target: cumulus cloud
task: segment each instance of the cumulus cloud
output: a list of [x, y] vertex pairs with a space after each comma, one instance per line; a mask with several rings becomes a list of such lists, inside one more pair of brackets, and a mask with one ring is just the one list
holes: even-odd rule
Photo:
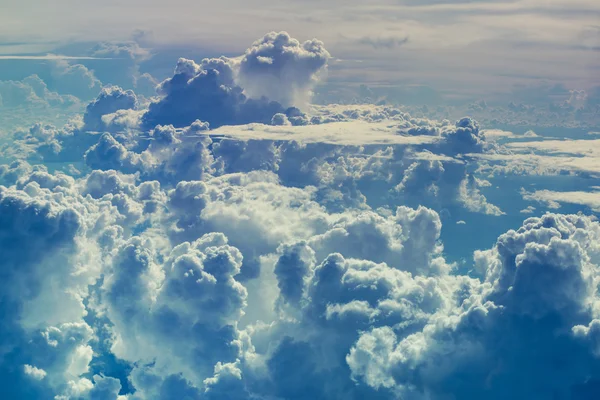
[[21, 81], [0, 81], [0, 107], [7, 109], [23, 107], [53, 107], [60, 108], [77, 104], [77, 99], [71, 96], [64, 96], [49, 90], [45, 82], [36, 75], [32, 75], [25, 78]]
[[158, 82], [149, 72], [140, 72], [140, 65], [153, 57], [153, 52], [149, 49], [141, 46], [139, 42], [135, 40], [119, 41], [100, 42], [87, 51], [91, 56], [110, 60], [100, 64], [96, 64], [94, 72], [105, 84], [116, 85], [128, 89], [134, 89], [136, 94], [144, 96], [156, 96], [155, 88]]
[[135, 109], [138, 104], [137, 98], [134, 92], [130, 90], [125, 91], [119, 87], [113, 86], [103, 88], [98, 96], [91, 102], [87, 105], [83, 120], [86, 130], [98, 131], [102, 131], [104, 128], [103, 116], [114, 113], [120, 110], [128, 110]]
[[111, 57], [128, 58], [139, 61], [142, 61], [150, 58], [151, 54], [150, 50], [142, 47], [135, 41], [127, 41], [125, 42], [102, 42], [94, 46], [90, 51], [91, 55], [94, 57], [99, 57], [106, 58]]
[[459, 199], [465, 206], [469, 210], [486, 214], [498, 216], [505, 214], [499, 207], [488, 202], [485, 196], [481, 193], [479, 188], [482, 186], [473, 175], [470, 175], [461, 182], [459, 189]]
[[[214, 241], [209, 235], [192, 243], [186, 242], [173, 248], [163, 267], [156, 258], [155, 248], [152, 243], [135, 238], [124, 244], [119, 250], [114, 261], [114, 271], [107, 277], [103, 287], [103, 295], [106, 299], [107, 314], [114, 325], [112, 329], [116, 338], [111, 349], [120, 358], [140, 364], [153, 363], [145, 373], [155, 372], [163, 376], [182, 374], [197, 387], [201, 387], [204, 380], [212, 377], [214, 365], [220, 361], [235, 361], [239, 351], [238, 334], [235, 323], [243, 313], [246, 300], [246, 289], [233, 278], [240, 270], [242, 256], [238, 249]], [[138, 388], [142, 392], [153, 389], [144, 387], [148, 384], [143, 382]]]
[[[21, 355], [22, 375], [66, 398], [116, 396], [124, 385], [117, 377], [99, 374], [94, 359], [96, 326], [83, 321], [86, 312], [108, 320], [105, 351], [132, 366], [127, 371], [136, 398], [196, 398], [294, 396], [298, 398], [327, 398], [342, 392], [346, 398], [393, 398], [427, 393], [432, 398], [473, 393], [492, 397], [536, 392], [548, 376], [555, 376], [550, 391], [591, 390], [585, 377], [595, 374], [597, 294], [593, 283], [597, 274], [599, 222], [589, 217], [552, 215], [526, 220], [521, 229], [501, 235], [493, 248], [475, 253], [473, 277], [459, 274], [444, 258], [441, 217], [433, 209], [400, 207], [393, 212], [351, 209], [331, 213], [314, 200], [314, 188], [292, 188], [282, 185], [274, 171], [251, 171], [179, 182], [174, 189], [165, 189], [157, 182], [113, 171], [96, 171], [78, 180], [62, 175], [12, 166], [17, 188], [7, 189], [8, 204], [51, 204], [49, 210], [32, 212], [29, 218], [48, 219], [55, 228], [33, 229], [23, 240], [52, 250], [34, 252], [28, 262], [15, 249], [15, 279], [24, 266], [63, 265], [64, 270], [48, 269], [52, 277], [77, 290], [78, 296], [59, 308], [52, 285], [21, 307], [24, 313], [12, 324], [34, 334], [37, 326], [44, 332], [32, 355]], [[155, 129], [144, 152], [159, 152], [182, 141], [181, 133], [169, 126]], [[567, 357], [578, 367], [568, 373], [539, 357], [539, 349], [557, 357]], [[526, 362], [541, 373], [525, 386], [520, 380], [517, 366]], [[3, 224], [12, 243], [23, 234], [22, 224]], [[98, 254], [93, 256], [85, 238], [91, 239]], [[2, 211], [20, 221], [28, 220], [23, 215]], [[15, 300], [23, 292], [11, 284]], [[71, 268], [83, 268], [87, 272], [73, 275]], [[98, 269], [88, 271], [91, 256]], [[556, 348], [556, 334], [565, 347]], [[49, 319], [48, 308], [59, 313]], [[47, 240], [36, 232], [48, 232]], [[206, 126], [197, 122], [198, 133]]]
[[[593, 392], [594, 386], [582, 377], [596, 370], [597, 361], [589, 350], [579, 345], [578, 341], [587, 331], [576, 321], [593, 319], [596, 311], [588, 306], [597, 300], [592, 277], [597, 275], [596, 246], [589, 247], [598, 233], [598, 223], [588, 217], [549, 215], [528, 219], [519, 230], [501, 235], [494, 249], [475, 253], [475, 263], [485, 277], [481, 287], [472, 287], [459, 308], [445, 316], [439, 315], [417, 332], [402, 337], [389, 328], [374, 329], [359, 339], [347, 358], [355, 375], [374, 387], [393, 388], [406, 396], [425, 394], [435, 399], [450, 394], [458, 397], [472, 395], [500, 398], [507, 396], [522, 398], [557, 393], [578, 393], [583, 398]], [[574, 370], [565, 371], [559, 364], [546, 363], [547, 357], [564, 359], [568, 365], [578, 365]], [[519, 367], [524, 365], [536, 372], [523, 381], [518, 378]]]
[[252, 98], [259, 98], [264, 97], [278, 102], [284, 106], [303, 105], [310, 99], [310, 92], [318, 79], [320, 73], [324, 71], [330, 55], [321, 41], [314, 39], [301, 43], [284, 32], [271, 32], [256, 42], [249, 48], [241, 59], [239, 66], [239, 81], [248, 96]]
[[158, 87], [158, 91], [163, 97], [159, 100], [150, 104], [149, 110], [142, 116], [142, 122], [145, 127], [151, 128], [159, 124], [171, 124], [177, 127], [186, 126], [198, 119], [209, 122], [214, 128], [223, 125], [253, 122], [260, 122], [269, 123], [274, 114], [283, 111], [282, 105], [264, 98], [250, 100], [243, 94], [243, 90], [234, 83], [231, 61], [224, 58], [213, 60], [204, 59], [200, 65], [191, 60], [179, 59], [173, 77], [162, 82]]
[[24, 370], [25, 374], [36, 380], [42, 380], [46, 377], [47, 373], [42, 369], [40, 369], [34, 366], [28, 365], [30, 364], [25, 364], [24, 366]]
[[[213, 59], [204, 59], [199, 63], [186, 59], [179, 59], [172, 77], [165, 80], [158, 87], [158, 92], [162, 97], [159, 101], [153, 102], [143, 118], [144, 127], [151, 128], [158, 124], [172, 124], [178, 127], [186, 126], [197, 119], [209, 122], [213, 127], [254, 122], [270, 123], [275, 114], [283, 113], [287, 107], [295, 105], [305, 105], [310, 96], [310, 92], [318, 78], [318, 74], [325, 69], [329, 54], [325, 49], [323, 43], [317, 40], [307, 41], [302, 44], [285, 32], [269, 34], [257, 41], [238, 60], [225, 57]], [[282, 117], [275, 117], [274, 121], [278, 121]]]
[[479, 125], [475, 120], [467, 117], [457, 121], [454, 127], [447, 127], [441, 131], [442, 137], [445, 139], [442, 145], [443, 146], [441, 150], [443, 154], [457, 154], [480, 153], [485, 145], [485, 136], [483, 132], [480, 132]]
[[88, 100], [97, 95], [101, 88], [102, 84], [100, 80], [95, 76], [94, 72], [90, 70], [82, 64], [71, 64], [66, 60], [61, 59], [52, 61], [51, 66], [52, 87], [60, 93], [73, 95], [83, 100]]
[[[86, 313], [84, 302], [89, 293], [89, 287], [98, 278], [101, 252], [94, 238], [103, 230], [103, 205], [92, 205], [76, 193], [71, 179], [52, 176], [40, 170], [30, 175], [26, 171], [19, 179], [19, 190], [0, 187], [0, 214], [3, 221], [0, 236], [3, 258], [3, 281], [2, 286], [4, 323], [0, 333], [4, 342], [3, 358], [0, 364], [5, 379], [14, 380], [4, 392], [11, 397], [26, 398], [43, 396], [37, 392], [47, 390], [58, 395], [75, 392], [84, 393], [93, 385], [83, 376], [88, 370], [93, 352], [89, 344], [94, 331], [82, 320]], [[15, 362], [23, 364], [20, 371], [15, 371]], [[21, 382], [26, 376], [32, 384]], [[106, 223], [113, 219], [107, 214]]]
[[536, 208], [530, 205], [525, 208], [521, 210], [520, 209], [520, 213], [525, 214], [532, 214], [536, 209]]
[[149, 133], [150, 144], [146, 144], [146, 148], [138, 152], [128, 149], [113, 136], [109, 133], [102, 134], [97, 142], [87, 150], [84, 156], [86, 163], [90, 168], [104, 170], [115, 170], [130, 174], [137, 173], [145, 180], [156, 180], [174, 185], [183, 180], [190, 180], [201, 179], [208, 173], [213, 172], [215, 162], [212, 154], [208, 148], [212, 142], [211, 138], [196, 134], [208, 129], [204, 123], [198, 121], [182, 131], [177, 131], [172, 125], [164, 126], [158, 126]]

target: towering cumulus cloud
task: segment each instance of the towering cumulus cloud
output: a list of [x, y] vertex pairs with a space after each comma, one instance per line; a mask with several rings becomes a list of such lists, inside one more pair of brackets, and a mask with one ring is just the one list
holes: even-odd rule
[[278, 102], [286, 107], [305, 104], [310, 100], [310, 92], [318, 78], [319, 74], [323, 72], [330, 55], [321, 41], [314, 39], [301, 43], [297, 40], [292, 38], [285, 32], [271, 32], [256, 42], [247, 50], [240, 63], [239, 70], [239, 82], [249, 96], [255, 98], [266, 97]]
[[[302, 400], [597, 399], [600, 392], [600, 225], [592, 209], [575, 205], [597, 204], [595, 146], [486, 129], [488, 122], [459, 116], [438, 121], [401, 106], [362, 104], [306, 104], [316, 83], [326, 71], [330, 55], [319, 40], [300, 42], [283, 33], [267, 33], [238, 58], [179, 59], [172, 75], [158, 85], [158, 97], [149, 98], [117, 86], [106, 86], [64, 126], [37, 121], [10, 134], [0, 151], [0, 400]], [[558, 173], [547, 165], [560, 160], [562, 180], [582, 181], [596, 188], [562, 215], [551, 191], [540, 192], [545, 180], [531, 181], [524, 168], [510, 165], [522, 147], [548, 150], [527, 155], [530, 174]], [[0, 86], [5, 101], [17, 108], [17, 103], [66, 100], [48, 89], [38, 77]], [[129, 74], [139, 74], [138, 62], [149, 57], [137, 45], [98, 47], [97, 54], [128, 55]], [[545, 192], [549, 201], [530, 204]], [[561, 194], [565, 202], [575, 195]]]
[[162, 82], [158, 88], [159, 95], [163, 96], [161, 100], [151, 104], [143, 119], [144, 126], [150, 128], [158, 124], [172, 124], [176, 126], [186, 126], [198, 119], [209, 122], [213, 127], [254, 122], [269, 123], [275, 114], [283, 112], [287, 107], [298, 105], [306, 105], [320, 72], [324, 71], [329, 55], [322, 42], [314, 40], [301, 43], [284, 32], [268, 34], [247, 50], [240, 60], [223, 57], [216, 59], [203, 59], [200, 64], [183, 58], [178, 61], [173, 77]]
[[281, 105], [266, 98], [248, 99], [244, 93], [242, 88], [235, 83], [233, 79], [234, 72], [230, 60], [224, 58], [212, 60], [206, 59], [198, 65], [193, 60], [179, 59], [173, 77], [162, 82], [158, 88], [159, 95], [163, 96], [159, 101], [152, 103], [142, 119], [144, 126], [149, 128], [159, 124], [165, 124], [169, 123], [179, 127], [186, 126], [198, 119], [209, 122], [214, 128], [223, 125], [242, 124], [252, 122], [261, 122], [268, 123], [274, 114], [283, 110]]

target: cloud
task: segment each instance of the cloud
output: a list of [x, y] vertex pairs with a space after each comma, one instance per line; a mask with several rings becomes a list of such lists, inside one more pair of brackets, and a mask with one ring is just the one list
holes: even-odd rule
[[528, 206], [524, 209], [521, 210], [520, 213], [525, 214], [532, 214], [536, 209], [536, 208], [530, 205], [531, 206]]
[[70, 393], [85, 393], [93, 384], [81, 376], [87, 372], [93, 351], [89, 345], [94, 331], [82, 320], [86, 314], [84, 300], [89, 294], [89, 287], [98, 279], [100, 250], [94, 239], [103, 228], [101, 205], [92, 206], [76, 193], [72, 178], [50, 175], [42, 171], [30, 173], [24, 171], [17, 184], [21, 189], [0, 188], [0, 204], [2, 223], [0, 242], [4, 259], [2, 291], [4, 300], [2, 307], [4, 322], [0, 334], [6, 347], [0, 367], [3, 377], [3, 393], [18, 398], [33, 398], [41, 396], [44, 392], [58, 395]]
[[102, 116], [114, 113], [120, 110], [136, 109], [138, 105], [138, 101], [134, 92], [130, 90], [126, 91], [116, 86], [103, 87], [98, 97], [87, 105], [83, 120], [86, 130], [97, 131], [101, 131], [105, 128], [102, 120]]
[[445, 140], [441, 152], [445, 154], [457, 154], [476, 153], [481, 152], [485, 144], [485, 138], [484, 133], [479, 131], [479, 124], [471, 118], [466, 117], [457, 121], [454, 127], [448, 127], [440, 132]]
[[518, 150], [529, 150], [536, 149], [541, 152], [556, 155], [561, 155], [566, 154], [584, 156], [582, 155], [593, 156], [597, 153], [597, 144], [600, 140], [568, 140], [548, 140], [532, 142], [518, 142], [510, 143], [506, 146]]
[[90, 147], [85, 154], [85, 162], [90, 168], [104, 170], [118, 170], [127, 173], [133, 173], [143, 163], [138, 154], [129, 152], [122, 144], [117, 141], [108, 133], [104, 133], [96, 144]]
[[360, 121], [353, 122], [335, 122], [317, 125], [299, 126], [280, 126], [246, 125], [229, 126], [215, 129], [209, 132], [213, 135], [227, 137], [240, 140], [258, 139], [285, 140], [292, 140], [307, 143], [322, 143], [346, 145], [377, 144], [423, 144], [435, 142], [440, 138], [428, 136], [408, 136], [398, 135], [395, 127], [385, 122], [379, 123], [368, 123]]
[[494, 164], [504, 164], [504, 168], [497, 168], [510, 173], [520, 173], [546, 175], [569, 174], [576, 174], [582, 176], [594, 176], [599, 172], [598, 163], [599, 156], [596, 145], [597, 140], [591, 139], [578, 139], [519, 141], [507, 143], [505, 148], [499, 151], [482, 154], [472, 154], [474, 158], [486, 160]]
[[70, 56], [51, 54], [45, 55], [0, 55], [0, 60], [85, 60], [104, 59], [102, 58], [91, 57], [85, 56]]
[[284, 110], [280, 104], [263, 98], [257, 100], [247, 99], [242, 89], [232, 81], [233, 71], [229, 60], [224, 58], [214, 60], [205, 59], [199, 66], [193, 61], [185, 59], [179, 59], [173, 77], [162, 82], [158, 87], [158, 91], [163, 97], [159, 100], [150, 104], [148, 111], [142, 116], [142, 123], [145, 128], [152, 128], [159, 124], [171, 124], [177, 127], [187, 126], [198, 119], [208, 122], [214, 127], [232, 124], [241, 124], [251, 122], [269, 123], [273, 115]]
[[480, 193], [479, 186], [473, 175], [470, 175], [460, 183], [459, 196], [461, 202], [463, 202], [466, 208], [472, 211], [479, 212], [486, 214], [497, 216], [503, 215], [505, 213], [500, 208], [495, 205], [488, 203], [487, 199]]
[[[46, 27], [42, 15], [35, 17], [36, 23], [28, 24], [19, 19], [27, 10], [25, 5], [12, 10], [9, 19], [16, 22], [15, 29], [4, 31], [10, 42], [20, 42], [29, 35], [43, 37], [45, 41], [56, 42], [68, 41], [71, 32], [80, 32], [79, 40], [111, 39], [132, 31], [131, 22], [137, 18], [135, 26], [154, 35], [145, 41], [164, 48], [184, 46], [238, 51], [248, 44], [248, 37], [259, 37], [274, 23], [294, 31], [298, 38], [318, 37], [326, 42], [329, 50], [340, 58], [359, 58], [364, 60], [361, 77], [374, 83], [384, 80], [386, 85], [405, 80], [413, 83], [437, 81], [434, 86], [448, 87], [464, 96], [495, 97], [497, 88], [501, 90], [523, 82], [527, 84], [544, 79], [553, 83], [558, 80], [564, 81], [567, 87], [594, 84], [593, 80], [581, 81], [581, 76], [589, 76], [586, 63], [570, 69], [561, 61], [567, 59], [582, 59], [593, 65], [595, 61], [591, 51], [598, 46], [595, 16], [598, 7], [589, 1], [570, 2], [563, 0], [547, 4], [539, 1], [495, 2], [446, 2], [439, 4], [397, 2], [365, 5], [357, 1], [350, 1], [342, 13], [339, 9], [340, 1], [324, 2], [309, 10], [302, 4], [286, 4], [287, 8], [273, 8], [269, 2], [251, 5], [238, 0], [228, 4], [214, 4], [208, 15], [200, 4], [188, 4], [186, 16], [161, 4], [153, 4], [145, 19], [135, 15], [134, 9], [144, 3], [138, 0], [129, 10], [122, 10], [123, 19], [114, 20], [111, 27], [85, 24], [84, 18], [69, 19], [64, 11], [53, 27]], [[344, 37], [376, 37], [386, 31], [393, 36], [400, 27], [411, 34], [411, 54], [403, 60], [382, 51], [377, 57], [366, 57], [353, 46], [348, 45]], [[93, 7], [93, 14], [100, 22], [112, 18], [111, 10]], [[504, 59], [512, 55], [515, 59], [509, 67], [492, 62], [493, 55], [501, 53]], [[242, 31], [236, 28], [246, 22], [243, 15], [253, 14], [256, 22], [251, 29]], [[57, 9], [74, 12], [83, 17], [88, 10], [70, 10], [68, 2], [61, 0], [56, 5]], [[346, 81], [355, 75], [354, 67], [344, 67], [339, 73]], [[537, 76], [531, 74], [531, 64], [539, 65]], [[240, 15], [231, 16], [231, 8], [240, 10]], [[160, 17], [166, 24], [158, 26], [154, 21]], [[466, 59], [472, 60], [468, 70], [463, 67]], [[271, 14], [255, 12], [270, 7]], [[225, 36], [218, 34], [219, 30], [231, 33]], [[179, 24], [178, 33], [170, 28]], [[52, 9], [46, 9], [40, 14], [47, 14]]]
[[137, 95], [150, 96], [156, 96], [155, 88], [159, 82], [147, 71], [141, 73], [141, 66], [155, 55], [150, 49], [143, 47], [136, 41], [131, 41], [106, 41], [100, 42], [87, 50], [88, 54], [97, 57], [109, 58], [112, 61], [105, 63], [95, 63], [95, 73], [101, 80], [107, 84], [118, 86], [128, 89], [134, 89]]
[[136, 41], [129, 41], [127, 42], [102, 42], [93, 47], [90, 51], [93, 57], [104, 58], [128, 58], [140, 61], [150, 58], [151, 54], [149, 50], [140, 46]]
[[291, 123], [285, 114], [281, 113], [276, 113], [273, 117], [271, 121], [271, 125], [278, 126], [288, 126], [292, 125]]
[[282, 301], [297, 306], [304, 295], [304, 288], [305, 284], [304, 279], [308, 276], [316, 261], [314, 252], [306, 242], [301, 242], [292, 246], [288, 245], [283, 246], [278, 250], [281, 254], [274, 268], [274, 272], [278, 279], [278, 284]]
[[290, 37], [286, 32], [268, 34], [253, 44], [244, 55], [236, 59], [224, 57], [216, 59], [205, 59], [199, 64], [183, 58], [178, 61], [173, 77], [162, 82], [158, 88], [161, 99], [150, 104], [150, 108], [143, 118], [143, 124], [147, 129], [159, 124], [172, 124], [177, 127], [185, 126], [197, 119], [209, 122], [213, 127], [254, 122], [269, 123], [275, 114], [284, 112], [285, 108], [296, 104], [304, 106], [318, 78], [318, 74], [325, 69], [329, 55], [321, 41], [314, 40], [301, 43]]
[[375, 49], [386, 49], [390, 50], [404, 45], [409, 42], [410, 38], [409, 36], [399, 37], [395, 37], [391, 36], [387, 37], [372, 37], [366, 36], [358, 39], [355, 41], [359, 44], [369, 46]]
[[[60, 257], [64, 270], [47, 269], [91, 301], [82, 305], [80, 298], [71, 301], [73, 314], [62, 307], [50, 326], [45, 326], [50, 314], [43, 311], [57, 302], [46, 296], [57, 291], [49, 288], [24, 308], [27, 318], [12, 319], [25, 327], [41, 326], [45, 335], [32, 356], [21, 359], [21, 372], [31, 365], [29, 377], [46, 372], [39, 384], [49, 383], [51, 392], [72, 397], [115, 396], [124, 385], [119, 378], [100, 374], [93, 359], [100, 346], [91, 338], [98, 325], [90, 323], [101, 314], [107, 320], [107, 352], [132, 365], [124, 372], [135, 389], [135, 398], [172, 398], [183, 395], [194, 398], [294, 396], [301, 398], [327, 398], [332, 393], [343, 393], [346, 398], [391, 398], [429, 393], [432, 398], [468, 393], [511, 395], [519, 376], [517, 366], [525, 362], [543, 372], [532, 377], [543, 383], [546, 376], [554, 376], [552, 390], [564, 391], [577, 384], [590, 391], [582, 377], [593, 376], [596, 310], [587, 306], [597, 301], [592, 282], [597, 271], [598, 222], [589, 217], [552, 215], [526, 220], [520, 229], [502, 234], [493, 248], [476, 253], [472, 276], [463, 275], [444, 259], [441, 216], [429, 208], [397, 207], [395, 211], [347, 209], [331, 213], [316, 201], [314, 187], [296, 188], [284, 186], [274, 171], [260, 170], [213, 176], [207, 171], [196, 180], [178, 182], [173, 190], [149, 179], [146, 160], [180, 150], [184, 140], [206, 141], [206, 125], [200, 122], [182, 132], [166, 125], [154, 129], [140, 153], [130, 151], [108, 134], [101, 136], [118, 159], [141, 159], [136, 175], [97, 170], [80, 179], [12, 166], [18, 180], [16, 189], [6, 189], [15, 198], [31, 196], [57, 203], [44, 212], [32, 212], [30, 218], [53, 221], [58, 210], [78, 216], [70, 230], [55, 222], [38, 232], [52, 232], [59, 237], [25, 261], [17, 250], [19, 270], [30, 265], [55, 265], [53, 253], [64, 244], [72, 256], [93, 249], [96, 270], [73, 276], [71, 268], [89, 268], [89, 264]], [[347, 164], [348, 177], [359, 179], [389, 165], [374, 162], [394, 160], [393, 153], [382, 151], [359, 170]], [[578, 369], [566, 372], [538, 357], [540, 347], [548, 354], [568, 357]], [[422, 152], [416, 155], [423, 162], [463, 166]], [[17, 222], [4, 225], [12, 242], [21, 235]], [[519, 386], [529, 395], [541, 386], [534, 382]], [[223, 148], [205, 166], [233, 153]], [[470, 178], [471, 184], [482, 188], [487, 184]], [[241, 146], [242, 153], [264, 150]], [[84, 311], [90, 313], [89, 324], [81, 321]], [[32, 243], [33, 229], [22, 241]], [[234, 168], [234, 157], [222, 163]], [[28, 221], [23, 215], [14, 215], [15, 221]], [[498, 357], [509, 369], [498, 368]], [[548, 333], [546, 320], [556, 325]], [[100, 164], [112, 158], [96, 157]], [[178, 167], [176, 177], [188, 170]], [[207, 156], [213, 143], [204, 146]], [[527, 321], [526, 330], [517, 321]]]
[[21, 108], [42, 107], [47, 108], [54, 107], [59, 108], [66, 107], [77, 104], [77, 100], [71, 96], [63, 96], [55, 92], [50, 91], [45, 82], [40, 79], [37, 75], [32, 75], [20, 81], [0, 81], [0, 106], [7, 109], [12, 108]]
[[151, 140], [141, 152], [130, 151], [125, 146], [109, 133], [102, 134], [97, 142], [87, 150], [84, 156], [86, 164], [91, 168], [103, 170], [116, 170], [126, 173], [139, 173], [144, 180], [157, 180], [162, 182], [175, 184], [183, 180], [201, 179], [208, 173], [213, 172], [214, 166], [214, 158], [208, 148], [212, 142], [210, 138], [197, 134], [207, 129], [206, 124], [198, 121], [181, 131], [177, 132], [172, 125], [164, 126], [158, 126], [149, 133]]
[[[233, 278], [240, 270], [242, 255], [238, 250], [225, 244], [211, 243], [211, 237], [203, 237], [197, 241], [176, 246], [165, 261], [166, 265], [162, 267], [156, 259], [153, 243], [134, 238], [120, 248], [114, 262], [114, 272], [107, 277], [102, 289], [106, 298], [109, 318], [114, 324], [113, 329], [116, 339], [111, 349], [118, 357], [137, 363], [154, 363], [151, 369], [164, 374], [181, 374], [197, 386], [201, 386], [204, 379], [212, 377], [214, 365], [219, 361], [230, 360], [234, 361], [238, 353], [237, 332], [235, 323], [243, 313], [246, 299], [246, 289]], [[143, 394], [147, 386], [143, 384], [137, 387]]]
[[[585, 217], [548, 215], [541, 218], [529, 218], [518, 231], [510, 231], [499, 237], [496, 247], [492, 251], [476, 253], [476, 262], [485, 274], [485, 283], [492, 285], [478, 294], [476, 288], [455, 314], [435, 317], [418, 332], [400, 336], [388, 327], [375, 328], [361, 337], [349, 354], [347, 360], [355, 376], [376, 388], [391, 388], [406, 396], [416, 396], [424, 392], [435, 399], [449, 394], [460, 397], [466, 394], [499, 398], [509, 395], [529, 397], [547, 393], [571, 393], [575, 388], [584, 397], [593, 391], [593, 384], [581, 379], [585, 372], [594, 370], [595, 360], [590, 352], [579, 344], [577, 335], [572, 335], [570, 329], [581, 318], [589, 320], [595, 315], [587, 306], [590, 296], [595, 296], [588, 273], [597, 274], [597, 266], [588, 264], [585, 260], [585, 248], [597, 233], [597, 222]], [[560, 366], [548, 364], [545, 360], [549, 357], [563, 357], [571, 365], [577, 365], [576, 370], [564, 371]], [[515, 376], [524, 362], [536, 371], [524, 382]], [[585, 234], [579, 238], [577, 226], [586, 227]], [[574, 330], [584, 336], [586, 330], [578, 327]], [[504, 383], [517, 381], [521, 383], [516, 387]], [[554, 282], [550, 287], [542, 282]]]
[[526, 191], [522, 191], [523, 199], [530, 201], [534, 201], [545, 204], [549, 208], [559, 208], [561, 203], [584, 205], [596, 212], [600, 211], [600, 192], [577, 191], [567, 192], [560, 192], [548, 190], [539, 190], [530, 193]]
[[[569, 163], [594, 166], [593, 140], [553, 140], [480, 127], [496, 124], [467, 117], [453, 121], [448, 110], [365, 104], [289, 106], [311, 91], [330, 57], [320, 41], [298, 42], [282, 32], [261, 38], [241, 58], [179, 59], [173, 75], [158, 85], [158, 97], [149, 102], [134, 91], [106, 85], [77, 117], [63, 125], [39, 121], [6, 137], [0, 168], [0, 249], [2, 256], [0, 350], [0, 390], [6, 398], [109, 399], [398, 399], [591, 397], [597, 392], [600, 306], [600, 224], [594, 216], [550, 214], [517, 222], [525, 199], [555, 205], [566, 203], [588, 213], [596, 208], [590, 181], [575, 179], [567, 191], [559, 179], [536, 180], [532, 173], [556, 173]], [[9, 85], [21, 103], [44, 101], [50, 110], [53, 96], [42, 81], [33, 77]], [[135, 44], [112, 43], [98, 46], [98, 54], [122, 56], [133, 66], [150, 55]], [[494, 168], [524, 173], [516, 184], [536, 190], [517, 192]], [[90, 69], [65, 67], [88, 89]], [[492, 102], [478, 105], [483, 113], [496, 113]], [[516, 167], [514, 160], [526, 160], [525, 168]], [[426, 119], [430, 111], [444, 120]], [[251, 77], [263, 86], [252, 88]]]
[[40, 369], [34, 366], [28, 365], [30, 364], [25, 364], [24, 366], [24, 370], [25, 374], [31, 377], [36, 380], [42, 380], [46, 377], [47, 373], [42, 369]]
[[287, 32], [271, 32], [255, 42], [245, 53], [239, 63], [239, 72], [238, 79], [246, 94], [252, 98], [260, 98], [265, 97], [271, 100], [276, 101], [286, 107], [297, 105], [304, 105], [310, 98], [310, 92], [316, 83], [320, 74], [326, 69], [327, 61], [331, 57], [321, 41], [314, 39], [301, 43], [297, 40], [290, 37]]
[[87, 100], [92, 98], [97, 95], [103, 85], [96, 77], [93, 71], [81, 64], [70, 64], [66, 59], [56, 59], [51, 65], [51, 70], [52, 84], [56, 91], [60, 93], [73, 95], [83, 100]]

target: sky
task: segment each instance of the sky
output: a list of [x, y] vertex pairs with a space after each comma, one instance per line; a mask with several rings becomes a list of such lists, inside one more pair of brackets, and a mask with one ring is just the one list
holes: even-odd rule
[[0, 8], [0, 398], [24, 400], [307, 400], [597, 399], [600, 387], [600, 3], [591, 0], [385, 1], [114, 1], [7, 1]]
[[504, 93], [515, 85], [530, 86], [563, 84], [570, 89], [587, 89], [599, 85], [600, 7], [595, 0], [445, 1], [392, 0], [371, 2], [353, 1], [253, 1], [193, 2], [185, 0], [166, 2], [161, 0], [141, 1], [136, 0], [96, 2], [59, 0], [51, 3], [7, 0], [0, 15], [0, 54], [11, 54], [52, 52], [62, 45], [86, 41], [122, 40], [135, 37], [159, 53], [175, 47], [182, 47], [202, 56], [242, 52], [247, 46], [248, 38], [261, 37], [268, 30], [284, 30], [301, 40], [318, 38], [324, 42], [336, 60], [331, 67], [338, 73], [331, 79], [340, 84], [359, 81], [377, 85], [427, 85], [438, 91], [469, 96]]

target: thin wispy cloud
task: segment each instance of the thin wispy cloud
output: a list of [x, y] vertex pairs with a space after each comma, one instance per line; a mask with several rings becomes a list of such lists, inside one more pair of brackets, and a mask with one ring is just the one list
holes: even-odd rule
[[102, 59], [108, 60], [115, 59], [108, 57], [101, 57], [79, 56], [70, 56], [53, 54], [39, 55], [12, 55], [0, 55], [0, 60], [104, 60]]

